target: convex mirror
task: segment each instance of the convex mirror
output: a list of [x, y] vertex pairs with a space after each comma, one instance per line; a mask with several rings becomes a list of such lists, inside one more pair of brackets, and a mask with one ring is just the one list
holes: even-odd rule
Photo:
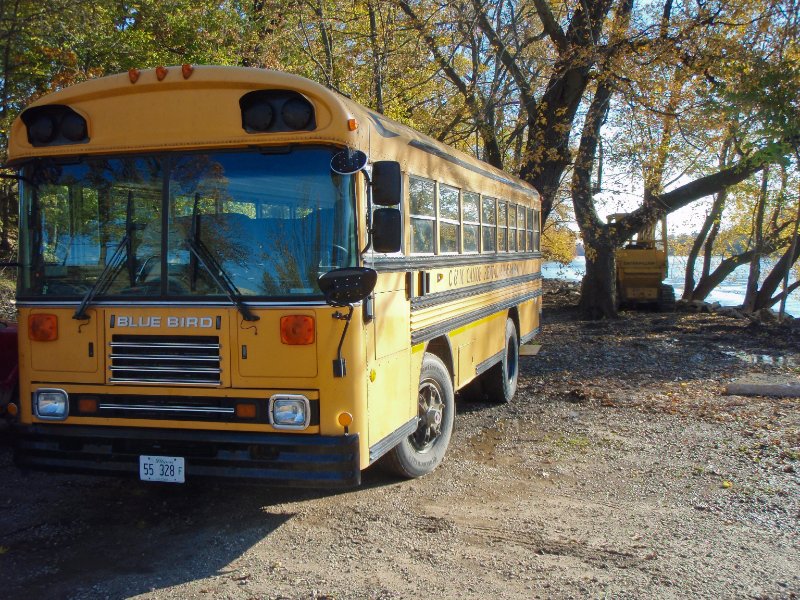
[[359, 301], [363, 301], [373, 292], [377, 279], [377, 271], [364, 267], [347, 267], [332, 270], [320, 276], [318, 280], [318, 284], [328, 304], [332, 306], [347, 306]]
[[347, 148], [335, 154], [331, 160], [331, 170], [336, 173], [342, 175], [351, 175], [358, 172], [366, 166], [367, 162], [367, 155], [363, 152], [359, 150], [354, 150]]

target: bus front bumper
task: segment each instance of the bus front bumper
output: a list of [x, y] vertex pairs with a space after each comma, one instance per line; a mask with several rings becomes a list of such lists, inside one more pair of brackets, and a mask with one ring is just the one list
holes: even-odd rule
[[128, 429], [112, 427], [34, 425], [17, 428], [15, 435], [15, 461], [18, 467], [27, 469], [138, 477], [140, 455], [184, 457], [186, 482], [198, 478], [233, 478], [243, 480], [257, 480], [266, 484], [297, 487], [334, 488], [354, 487], [360, 485], [359, 438], [357, 434], [334, 437], [314, 435], [270, 434], [241, 432], [156, 429]]

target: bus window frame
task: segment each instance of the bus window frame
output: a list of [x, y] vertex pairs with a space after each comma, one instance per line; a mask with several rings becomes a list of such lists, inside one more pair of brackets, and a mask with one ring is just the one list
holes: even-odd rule
[[[481, 250], [481, 237], [482, 233], [481, 226], [481, 197], [480, 193], [467, 190], [461, 190], [461, 198], [460, 209], [462, 220], [461, 228], [462, 232], [462, 236], [461, 253], [469, 255], [480, 254]], [[464, 208], [465, 204], [465, 199], [467, 195], [476, 197], [477, 206], [477, 221], [468, 221], [466, 215]], [[467, 226], [473, 226], [477, 227], [477, 232], [476, 236], [477, 248], [474, 250], [466, 250], [465, 245], [466, 235], [464, 234]]]
[[[431, 256], [436, 255], [438, 246], [438, 235], [437, 218], [438, 204], [437, 183], [435, 180], [415, 175], [409, 174], [408, 198], [409, 224], [409, 254], [419, 256]], [[413, 184], [413, 180], [424, 182], [430, 182], [433, 186], [433, 216], [413, 212], [414, 208], [412, 205], [411, 194]], [[431, 240], [433, 246], [431, 250], [422, 252], [416, 250], [414, 242], [414, 220], [428, 221], [432, 223], [432, 236]]]
[[[436, 189], [437, 187], [437, 228], [437, 254], [445, 256], [453, 256], [461, 253], [461, 237], [462, 239], [461, 224], [462, 217], [461, 210], [461, 189], [455, 186], [450, 185], [437, 182]], [[446, 218], [442, 217], [441, 205], [442, 193], [441, 191], [443, 187], [456, 191], [457, 199], [456, 210], [458, 214], [456, 219]], [[456, 228], [456, 247], [455, 251], [443, 251], [441, 246], [442, 244], [442, 233], [443, 229], [442, 224], [454, 225]]]
[[[497, 252], [497, 209], [498, 199], [495, 197], [483, 195], [481, 197], [481, 253], [493, 254]], [[493, 211], [489, 212], [493, 215], [493, 221], [487, 223], [484, 219], [484, 202], [489, 202], [493, 203]], [[493, 248], [487, 249], [484, 242], [484, 228], [488, 231], [494, 230], [493, 240], [494, 244]]]
[[[497, 233], [496, 240], [498, 253], [508, 253], [508, 200], [498, 199], [497, 206]], [[501, 245], [501, 231], [503, 234], [503, 242]]]

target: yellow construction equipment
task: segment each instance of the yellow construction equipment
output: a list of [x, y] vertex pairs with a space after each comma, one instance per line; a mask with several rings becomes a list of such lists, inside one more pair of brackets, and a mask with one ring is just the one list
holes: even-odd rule
[[[668, 251], [666, 217], [662, 217], [660, 220], [639, 230], [623, 247], [616, 252], [616, 278], [618, 305], [633, 308], [644, 305], [655, 306], [662, 311], [673, 311], [675, 306], [675, 294], [673, 286], [663, 283], [668, 274]], [[614, 222], [625, 216], [624, 212], [609, 215], [609, 222]]]

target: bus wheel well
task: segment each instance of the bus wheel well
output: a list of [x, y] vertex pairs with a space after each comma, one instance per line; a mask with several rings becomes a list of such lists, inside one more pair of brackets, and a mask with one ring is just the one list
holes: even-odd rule
[[451, 346], [449, 340], [446, 336], [442, 336], [433, 339], [428, 344], [426, 348], [426, 352], [433, 354], [440, 358], [445, 365], [451, 377], [451, 381], [455, 381], [454, 376], [454, 363]]

